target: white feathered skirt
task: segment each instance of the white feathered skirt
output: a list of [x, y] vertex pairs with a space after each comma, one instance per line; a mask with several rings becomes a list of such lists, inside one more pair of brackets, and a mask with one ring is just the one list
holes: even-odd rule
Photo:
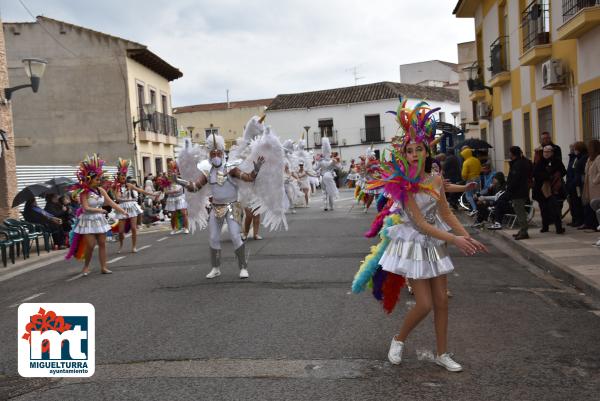
[[129, 201], [125, 202], [119, 203], [119, 206], [126, 212], [126, 216], [115, 212], [115, 218], [120, 220], [121, 219], [134, 218], [143, 213], [141, 208], [136, 201]]
[[167, 211], [174, 211], [183, 209], [187, 209], [187, 203], [185, 199], [185, 195], [184, 194], [177, 196], [173, 197], [169, 196], [167, 199], [165, 209]]
[[75, 228], [74, 227], [74, 232], [80, 234], [104, 234], [112, 229], [110, 225], [109, 225], [104, 213], [84, 213], [79, 216], [77, 224]]
[[[412, 279], [427, 279], [447, 274], [455, 270], [447, 250], [447, 244], [443, 241], [420, 233], [409, 221], [387, 228], [386, 233], [390, 241], [379, 262], [384, 270]], [[449, 227], [437, 217], [435, 223], [437, 228], [444, 231], [450, 231]]]

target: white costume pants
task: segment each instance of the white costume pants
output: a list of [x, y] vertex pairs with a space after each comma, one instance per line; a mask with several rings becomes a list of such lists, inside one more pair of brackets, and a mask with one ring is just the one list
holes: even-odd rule
[[221, 232], [224, 221], [227, 221], [228, 229], [233, 246], [237, 250], [243, 243], [241, 236], [241, 228], [237, 221], [234, 220], [228, 212], [222, 219], [218, 219], [215, 215], [213, 210], [211, 210], [208, 223], [209, 233], [209, 244], [211, 248], [217, 250], [221, 249]]

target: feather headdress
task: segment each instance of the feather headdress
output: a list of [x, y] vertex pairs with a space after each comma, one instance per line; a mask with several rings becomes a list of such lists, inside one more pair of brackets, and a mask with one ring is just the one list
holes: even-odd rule
[[105, 163], [105, 161], [99, 158], [97, 154], [93, 154], [92, 156], [86, 156], [85, 160], [80, 163], [78, 170], [76, 174], [78, 181], [71, 189], [73, 191], [78, 195], [91, 189], [90, 184], [93, 178], [103, 176], [105, 172], [103, 168]]
[[441, 109], [438, 107], [433, 109], [424, 101], [419, 102], [412, 110], [407, 104], [408, 99], [404, 99], [400, 95], [400, 103], [396, 111], [390, 111], [386, 112], [396, 116], [396, 120], [404, 133], [401, 142], [404, 146], [410, 143], [424, 143], [430, 147], [435, 140], [435, 135], [437, 122], [433, 114]]
[[168, 173], [171, 174], [178, 174], [179, 172], [178, 166], [176, 161], [174, 160], [169, 160], [167, 164]]
[[322, 153], [325, 158], [330, 158], [332, 150], [331, 151], [331, 146], [329, 138], [329, 137], [323, 137], [322, 140]]
[[225, 142], [223, 137], [219, 135], [214, 134], [211, 134], [207, 137], [206, 141], [206, 145], [209, 151], [216, 150], [225, 151]]
[[126, 176], [128, 175], [128, 171], [131, 164], [131, 161], [126, 159], [119, 158], [117, 166], [117, 176]]

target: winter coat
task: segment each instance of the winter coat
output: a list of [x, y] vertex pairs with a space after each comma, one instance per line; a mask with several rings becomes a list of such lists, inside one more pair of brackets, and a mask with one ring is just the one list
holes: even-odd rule
[[510, 167], [507, 179], [507, 192], [509, 199], [513, 200], [516, 199], [529, 199], [529, 180], [532, 169], [531, 163], [526, 157], [521, 157], [509, 162]]
[[463, 180], [468, 181], [479, 179], [481, 171], [481, 162], [477, 158], [473, 156], [471, 148], [466, 148], [459, 152], [464, 161], [463, 164], [461, 176], [462, 176]]
[[[553, 195], [560, 199], [566, 199], [566, 191], [564, 183], [562, 179], [566, 174], [566, 170], [561, 160], [555, 157], [549, 159], [543, 158], [538, 162], [534, 166], [533, 172], [534, 180], [533, 198], [539, 202]], [[544, 190], [544, 185], [546, 185], [548, 189]]]
[[592, 161], [588, 159], [585, 169], [584, 183], [582, 199], [584, 204], [588, 204], [594, 199], [600, 198], [600, 156], [596, 156], [596, 158]]

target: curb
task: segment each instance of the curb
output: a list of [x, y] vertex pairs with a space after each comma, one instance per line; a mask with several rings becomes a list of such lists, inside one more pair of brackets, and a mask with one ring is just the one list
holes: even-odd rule
[[530, 248], [525, 244], [512, 238], [511, 234], [499, 230], [494, 232], [486, 231], [478, 231], [481, 235], [499, 239], [510, 246], [523, 257], [541, 269], [551, 274], [557, 278], [579, 289], [595, 298], [600, 299], [600, 286], [590, 283], [587, 277], [578, 272], [566, 265], [553, 259], [534, 249]]

